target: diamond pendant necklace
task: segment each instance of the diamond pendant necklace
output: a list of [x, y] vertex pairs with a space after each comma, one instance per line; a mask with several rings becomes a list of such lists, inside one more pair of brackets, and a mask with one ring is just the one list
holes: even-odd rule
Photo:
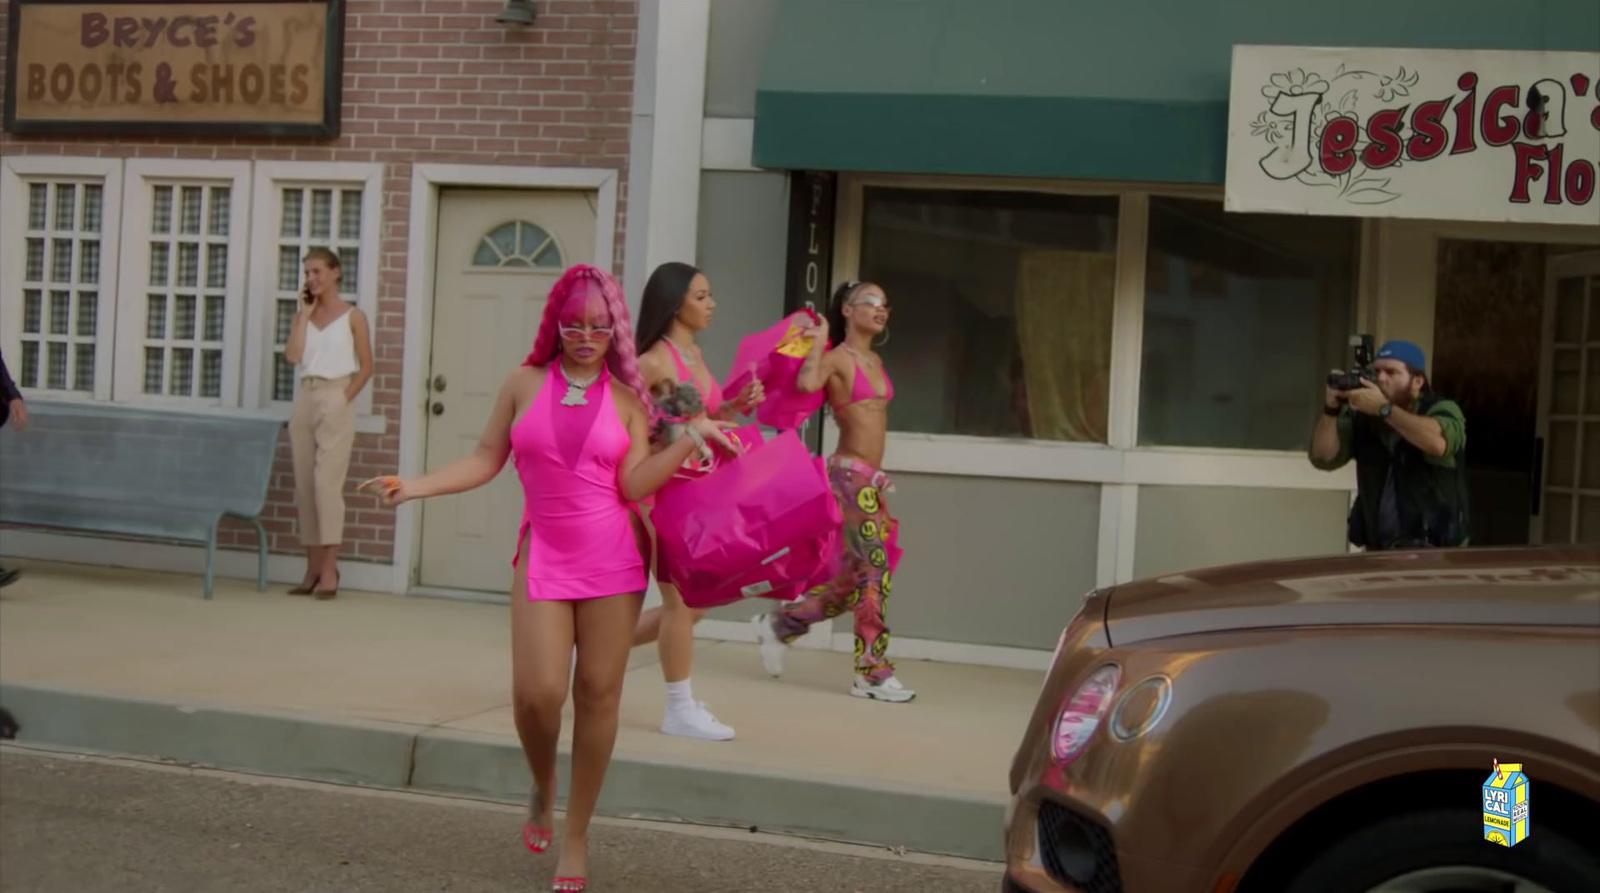
[[569, 385], [566, 393], [559, 403], [564, 406], [574, 406], [587, 405], [586, 392], [599, 378], [601, 373], [597, 372], [587, 379], [580, 379], [570, 376], [563, 367], [561, 372]]
[[698, 364], [692, 345], [686, 349], [679, 345], [670, 338], [665, 338], [673, 347], [675, 352], [688, 368], [695, 368]]

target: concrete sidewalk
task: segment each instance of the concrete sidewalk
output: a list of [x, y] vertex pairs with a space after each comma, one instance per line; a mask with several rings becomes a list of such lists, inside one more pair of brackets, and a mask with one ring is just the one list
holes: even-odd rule
[[[332, 603], [287, 597], [280, 586], [260, 594], [245, 582], [218, 579], [215, 601], [202, 601], [188, 576], [24, 561], [25, 577], [0, 595], [0, 701], [24, 726], [19, 740], [326, 780], [438, 790], [513, 801], [524, 800], [530, 780], [515, 737], [509, 702], [509, 637], [504, 606], [344, 592]], [[1042, 679], [1036, 672], [900, 660], [901, 676], [920, 693], [915, 703], [892, 705], [850, 698], [850, 656], [794, 649], [782, 681], [764, 674], [753, 645], [698, 642], [694, 689], [739, 735], [732, 743], [697, 742], [659, 734], [664, 692], [653, 646], [635, 650], [625, 691], [615, 760], [601, 804], [605, 814], [743, 826], [983, 859], [1000, 859], [1006, 770]]]

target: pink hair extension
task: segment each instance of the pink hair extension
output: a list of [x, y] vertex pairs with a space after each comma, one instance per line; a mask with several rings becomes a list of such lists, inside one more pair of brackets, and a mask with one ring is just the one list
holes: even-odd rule
[[560, 324], [564, 320], [576, 320], [597, 309], [608, 318], [615, 332], [604, 362], [611, 374], [638, 394], [646, 409], [654, 415], [653, 403], [642, 379], [630, 318], [621, 287], [612, 275], [593, 265], [577, 264], [568, 269], [551, 289], [533, 348], [523, 365], [544, 367], [561, 356]]

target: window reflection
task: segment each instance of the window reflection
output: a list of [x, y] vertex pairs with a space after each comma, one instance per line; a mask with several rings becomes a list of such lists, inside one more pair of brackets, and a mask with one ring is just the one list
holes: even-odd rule
[[1292, 450], [1306, 449], [1326, 372], [1350, 366], [1348, 340], [1353, 330], [1359, 223], [1346, 218], [1224, 213], [1220, 202], [1154, 197], [1150, 201], [1139, 413], [1139, 443], [1149, 445]]
[[887, 339], [879, 348], [900, 386], [890, 424], [897, 431], [1098, 442], [1106, 441], [1118, 199], [1114, 198], [980, 190], [930, 190], [872, 187], [865, 190], [860, 276], [883, 285], [895, 307]]

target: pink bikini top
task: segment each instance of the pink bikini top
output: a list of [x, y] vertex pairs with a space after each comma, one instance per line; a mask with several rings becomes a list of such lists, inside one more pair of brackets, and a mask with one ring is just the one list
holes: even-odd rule
[[[710, 377], [712, 382], [709, 393], [701, 387], [698, 380], [683, 360], [676, 347], [669, 339], [662, 339], [672, 354], [677, 369], [678, 381], [693, 383], [700, 392], [708, 415], [715, 416], [723, 402], [723, 392], [714, 375]], [[639, 504], [653, 507], [656, 497], [652, 494], [640, 500]]]
[[715, 416], [721, 408], [724, 396], [721, 388], [714, 375], [710, 375], [711, 383], [709, 392], [701, 386], [698, 379], [684, 361], [675, 345], [667, 338], [661, 339], [667, 346], [673, 357], [677, 370], [679, 382], [692, 382], [700, 392], [708, 415]]
[[851, 390], [850, 400], [842, 405], [846, 406], [871, 399], [882, 399], [887, 402], [894, 398], [894, 387], [885, 366], [883, 372], [885, 390], [883, 394], [878, 393], [859, 361], [852, 353], [852, 359], [855, 366], [855, 374]]

